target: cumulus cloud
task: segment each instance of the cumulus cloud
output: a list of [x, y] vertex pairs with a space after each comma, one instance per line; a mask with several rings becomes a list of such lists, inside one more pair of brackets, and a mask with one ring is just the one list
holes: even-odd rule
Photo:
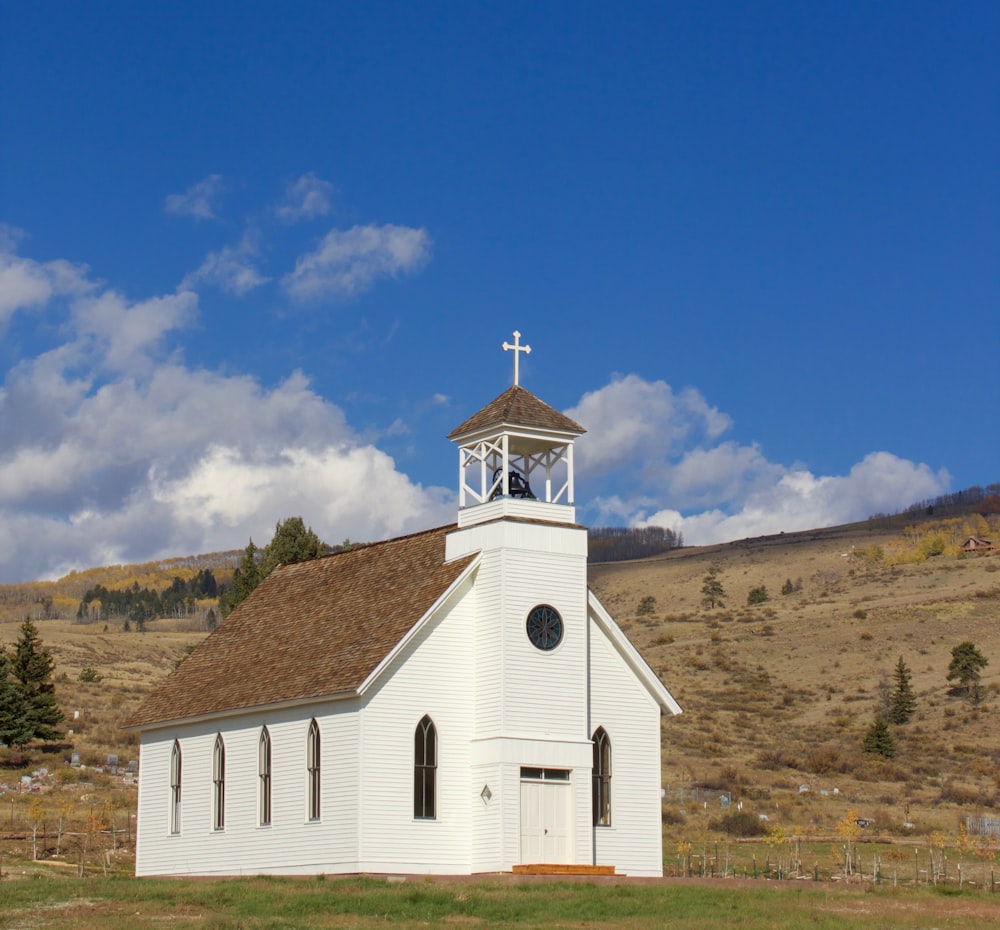
[[225, 292], [237, 296], [243, 296], [271, 279], [260, 273], [256, 265], [258, 250], [256, 235], [248, 231], [237, 246], [226, 246], [218, 251], [209, 253], [199, 268], [185, 277], [181, 284], [181, 289], [197, 289], [204, 284], [216, 286]]
[[94, 287], [86, 280], [87, 266], [73, 264], [62, 260], [40, 263], [23, 258], [16, 254], [17, 245], [24, 237], [22, 232], [5, 224], [0, 224], [0, 332], [4, 329], [15, 312], [41, 306], [54, 296], [60, 296], [84, 293]]
[[[853, 522], [877, 512], [891, 512], [947, 491], [951, 478], [945, 470], [937, 472], [884, 451], [873, 452], [852, 467], [847, 475], [816, 476], [808, 470], [768, 461], [756, 444], [744, 445], [722, 438], [732, 420], [709, 404], [699, 392], [690, 388], [675, 393], [667, 384], [629, 375], [585, 396], [568, 414], [589, 429], [579, 441], [578, 477], [581, 484], [595, 491], [589, 509], [592, 523], [606, 525], [660, 525], [681, 532], [687, 544], [709, 544], [752, 536]], [[610, 484], [629, 493], [601, 494]]]
[[330, 199], [336, 190], [332, 184], [320, 178], [314, 173], [309, 172], [287, 186], [283, 200], [275, 209], [275, 213], [278, 218], [289, 223], [312, 219], [329, 214], [332, 208]]
[[592, 476], [605, 475], [626, 470], [636, 478], [649, 466], [651, 480], [662, 474], [662, 464], [686, 445], [713, 440], [730, 428], [731, 419], [710, 405], [696, 389], [686, 388], [677, 394], [662, 380], [651, 382], [632, 374], [616, 377], [605, 387], [586, 394], [567, 414], [589, 430], [577, 443], [577, 461], [582, 472]]
[[294, 270], [283, 278], [284, 287], [292, 298], [299, 301], [311, 301], [326, 298], [348, 297], [364, 291], [377, 279], [416, 271], [429, 259], [432, 241], [425, 229], [388, 224], [380, 226], [373, 225], [355, 226], [347, 230], [331, 230], [313, 251], [299, 257]]
[[[301, 512], [324, 539], [375, 539], [446, 522], [455, 514], [452, 493], [419, 485], [397, 469], [394, 460], [350, 428], [340, 408], [320, 397], [298, 371], [270, 389], [248, 375], [225, 375], [185, 365], [179, 351], [179, 334], [197, 318], [197, 296], [187, 291], [131, 302], [117, 292], [82, 279], [63, 300], [56, 299], [51, 267], [24, 259], [20, 271], [26, 280], [49, 282], [16, 303], [31, 302], [62, 341], [19, 362], [7, 372], [0, 390], [0, 583], [55, 576], [74, 568], [240, 547], [251, 537], [266, 543], [277, 520]], [[378, 487], [378, 497], [358, 495], [358, 487]], [[0, 261], [10, 266], [15, 258], [3, 252]]]
[[199, 220], [207, 220], [216, 219], [215, 203], [223, 188], [222, 176], [218, 174], [213, 174], [190, 186], [184, 193], [168, 195], [165, 199], [164, 208], [167, 213], [180, 216], [189, 216]]

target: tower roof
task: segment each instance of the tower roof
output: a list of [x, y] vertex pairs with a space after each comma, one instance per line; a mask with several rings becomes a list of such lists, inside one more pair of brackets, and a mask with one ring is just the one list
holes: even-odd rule
[[448, 434], [448, 438], [454, 440], [462, 436], [501, 425], [506, 425], [548, 430], [579, 435], [587, 431], [570, 418], [546, 404], [521, 386], [515, 385], [508, 389]]

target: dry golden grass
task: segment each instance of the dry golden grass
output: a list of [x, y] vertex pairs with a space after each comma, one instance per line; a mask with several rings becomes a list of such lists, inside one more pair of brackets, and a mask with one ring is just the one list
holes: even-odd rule
[[[592, 565], [589, 583], [677, 698], [685, 714], [664, 720], [663, 783], [672, 789], [701, 785], [729, 792], [753, 814], [764, 814], [783, 831], [764, 842], [757, 857], [791, 858], [788, 839], [798, 836], [838, 840], [837, 825], [849, 809], [876, 819], [879, 836], [901, 842], [958, 844], [965, 815], [1000, 816], [1000, 729], [995, 724], [1000, 697], [1000, 556], [960, 559], [948, 554], [922, 562], [872, 562], [860, 554], [875, 544], [888, 551], [902, 539], [899, 522], [885, 521], [680, 550], [646, 561]], [[128, 871], [136, 789], [118, 777], [94, 770], [115, 752], [122, 766], [138, 756], [136, 735], [121, 729], [121, 723], [203, 635], [194, 621], [155, 620], [143, 634], [65, 619], [37, 619], [39, 634], [56, 659], [56, 690], [70, 730], [65, 744], [46, 752], [32, 748], [28, 770], [4, 768], [0, 752], [0, 784], [14, 785], [22, 773], [45, 765], [53, 774], [39, 795], [7, 791], [0, 806], [0, 858], [30, 859], [32, 822], [45, 834], [40, 846], [51, 861], [60, 819], [70, 834], [59, 852], [67, 866]], [[888, 680], [901, 654], [911, 670], [918, 706], [912, 721], [893, 730], [898, 754], [890, 761], [864, 754], [860, 746], [879, 702], [880, 681]], [[723, 813], [715, 796], [679, 799], [672, 791], [665, 801], [665, 856], [669, 865], [676, 849], [735, 842], [710, 826]], [[952, 646], [969, 639], [991, 660], [984, 673], [985, 701], [977, 708], [948, 693], [947, 672]], [[725, 607], [702, 608], [701, 581], [714, 564], [727, 593]], [[0, 643], [13, 644], [24, 612], [9, 611], [0, 622]], [[763, 584], [771, 595], [766, 603], [747, 608], [747, 593]], [[93, 668], [103, 679], [92, 684], [78, 681], [83, 668]], [[80, 754], [83, 771], [65, 765], [72, 751]], [[801, 581], [801, 589], [782, 596], [782, 585]], [[651, 614], [640, 610], [641, 601], [656, 598]], [[99, 833], [112, 827], [126, 835]]]
[[[1000, 729], [995, 725], [1000, 698], [1000, 555], [962, 559], [947, 555], [920, 562], [891, 565], [867, 560], [860, 553], [874, 544], [888, 550], [902, 539], [898, 521], [874, 522], [677, 551], [651, 560], [590, 566], [590, 584], [677, 698], [685, 714], [664, 721], [663, 777], [666, 786], [704, 785], [732, 792], [734, 799], [782, 824], [786, 833], [831, 835], [848, 806], [878, 820], [878, 830], [904, 836], [903, 822], [913, 822], [916, 835], [939, 831], [955, 839], [965, 815], [1000, 816]], [[890, 761], [861, 752], [862, 742], [900, 655], [908, 665], [919, 705], [909, 724], [892, 729], [898, 754]], [[983, 675], [986, 700], [976, 708], [949, 693], [947, 673], [952, 647], [969, 639], [991, 660]], [[667, 838], [702, 835], [720, 812], [718, 800], [684, 805], [685, 814], [671, 817], [669, 794]], [[725, 607], [709, 610], [702, 607], [702, 580], [714, 564], [727, 594]], [[766, 585], [769, 601], [747, 608], [749, 591]], [[641, 600], [655, 597], [653, 614], [640, 615]], [[782, 596], [782, 587], [789, 580], [802, 589]]]

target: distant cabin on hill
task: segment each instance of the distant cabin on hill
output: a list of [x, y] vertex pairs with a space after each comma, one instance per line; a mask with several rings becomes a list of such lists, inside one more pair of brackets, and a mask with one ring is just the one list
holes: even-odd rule
[[[662, 875], [660, 716], [681, 712], [677, 703], [587, 586], [587, 531], [575, 518], [573, 444], [584, 429], [518, 385], [516, 360], [514, 384], [449, 434], [459, 451], [459, 512], [453, 525], [277, 568], [156, 690], [127, 723], [141, 733], [136, 873], [202, 875], [391, 872], [461, 874], [506, 871], [533, 866], [654, 876]], [[514, 357], [525, 350], [515, 332]]]
[[976, 536], [971, 536], [962, 544], [962, 551], [968, 554], [979, 555], [986, 554], [994, 551], [994, 545], [992, 541]]

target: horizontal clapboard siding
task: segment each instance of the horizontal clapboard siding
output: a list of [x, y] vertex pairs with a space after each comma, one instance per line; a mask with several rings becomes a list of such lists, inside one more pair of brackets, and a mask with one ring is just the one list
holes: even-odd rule
[[[313, 708], [321, 735], [321, 819], [308, 823], [306, 763], [306, 740], [310, 718], [290, 710], [268, 714], [250, 714], [226, 721], [222, 732], [226, 751], [225, 820], [223, 830], [213, 830], [213, 751], [219, 727], [207, 722], [143, 733], [141, 748], [139, 837], [137, 847], [137, 874], [200, 874], [295, 873], [356, 871], [357, 717], [347, 705], [327, 703]], [[272, 814], [270, 826], [259, 824], [258, 742], [262, 726], [268, 726], [272, 750]], [[169, 833], [170, 786], [169, 782], [170, 754], [176, 738], [182, 750], [182, 805], [180, 834]]]
[[[473, 655], [474, 599], [464, 596], [439, 621], [422, 630], [366, 699], [362, 714], [361, 805], [362, 814], [359, 858], [363, 871], [414, 871], [445, 873], [467, 873], [470, 869], [471, 803], [469, 777], [475, 694]], [[434, 820], [415, 819], [413, 806], [414, 734], [423, 715], [430, 715], [437, 732], [437, 811]]]
[[592, 690], [591, 731], [603, 726], [610, 738], [612, 750], [611, 826], [593, 828], [596, 863], [614, 865], [619, 873], [634, 875], [662, 875], [662, 859], [660, 729], [660, 707], [640, 683], [600, 628], [591, 624], [591, 686]]

